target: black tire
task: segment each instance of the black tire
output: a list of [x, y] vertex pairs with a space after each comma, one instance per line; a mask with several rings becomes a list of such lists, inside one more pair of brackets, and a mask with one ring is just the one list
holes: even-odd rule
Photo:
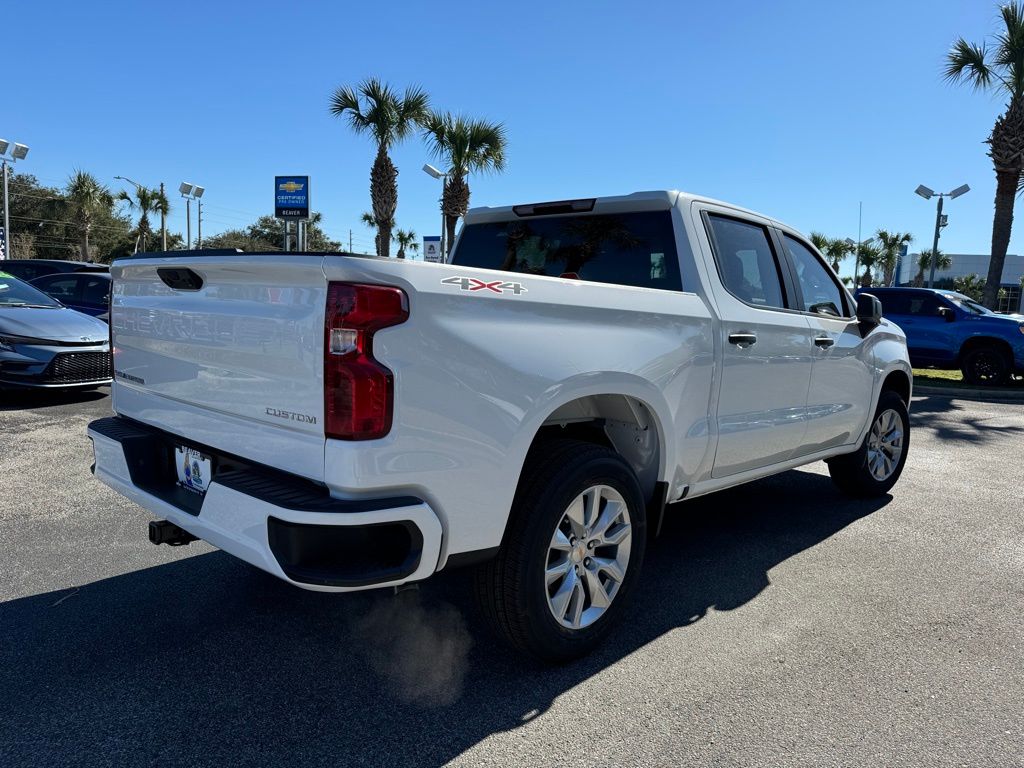
[[[582, 441], [558, 439], [541, 443], [528, 455], [515, 497], [506, 533], [497, 558], [481, 565], [476, 571], [476, 595], [485, 618], [497, 634], [515, 648], [545, 662], [562, 663], [587, 654], [605, 638], [626, 607], [641, 570], [647, 541], [644, 499], [637, 477], [621, 456], [606, 447]], [[591, 624], [576, 630], [559, 623], [549, 603], [545, 577], [552, 537], [571, 503], [582, 493], [597, 484], [613, 488], [625, 501], [631, 528], [630, 550], [623, 578], [607, 609]]]
[[910, 446], [910, 436], [909, 417], [906, 404], [896, 392], [889, 390], [883, 390], [880, 395], [878, 405], [872, 419], [872, 428], [884, 412], [893, 411], [901, 422], [902, 449], [891, 473], [883, 479], [875, 478], [868, 465], [869, 444], [872, 438], [872, 430], [870, 427], [858, 451], [834, 458], [827, 461], [831, 478], [840, 489], [849, 495], [863, 498], [881, 496], [888, 492], [899, 479], [906, 461]]
[[964, 356], [961, 368], [965, 381], [972, 384], [994, 386], [1005, 384], [1008, 379], [1010, 371], [1009, 361], [1003, 351], [994, 346], [983, 346], [970, 351]]

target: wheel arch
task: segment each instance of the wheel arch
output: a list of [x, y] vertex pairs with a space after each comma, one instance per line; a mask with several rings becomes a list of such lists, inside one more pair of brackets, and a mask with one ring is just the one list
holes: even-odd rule
[[[538, 442], [555, 437], [570, 437], [610, 447], [622, 456], [636, 472], [649, 507], [659, 514], [667, 493], [666, 477], [675, 460], [672, 443], [668, 438], [671, 421], [671, 412], [661, 392], [650, 382], [626, 373], [587, 374], [578, 381], [565, 382], [541, 400], [524, 420], [519, 439], [510, 453], [516, 456], [516, 486], [520, 482], [529, 452]], [[511, 518], [510, 513], [505, 522], [506, 532]], [[658, 521], [650, 521], [653, 529]], [[591, 381], [600, 378], [601, 384]]]
[[912, 380], [910, 375], [901, 369], [897, 369], [889, 372], [882, 381], [881, 391], [895, 391], [909, 408], [912, 390]]
[[1012, 364], [1013, 358], [1013, 349], [1009, 342], [998, 337], [982, 335], [972, 336], [965, 340], [961, 346], [958, 356], [958, 363], [962, 365], [968, 355], [972, 352], [980, 348], [989, 347], [995, 347], [1001, 352], [1010, 364]]

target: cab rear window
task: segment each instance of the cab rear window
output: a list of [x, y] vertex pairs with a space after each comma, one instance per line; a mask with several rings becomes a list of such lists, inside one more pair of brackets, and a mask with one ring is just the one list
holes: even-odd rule
[[669, 210], [616, 214], [590, 214], [516, 219], [503, 222], [470, 224], [464, 228], [452, 262], [457, 265], [529, 274], [571, 278], [588, 281], [676, 291], [682, 290], [672, 224]]

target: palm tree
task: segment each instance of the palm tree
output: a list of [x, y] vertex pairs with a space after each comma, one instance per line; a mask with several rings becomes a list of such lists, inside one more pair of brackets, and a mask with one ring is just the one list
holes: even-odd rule
[[860, 243], [857, 249], [859, 257], [859, 263], [866, 269], [860, 279], [861, 287], [871, 287], [873, 280], [873, 270], [875, 266], [880, 260], [882, 253], [879, 247], [871, 238]]
[[810, 239], [815, 248], [825, 257], [833, 270], [838, 273], [840, 265], [843, 259], [854, 252], [854, 246], [844, 238], [830, 238], [819, 232], [811, 232]]
[[880, 250], [879, 263], [883, 271], [882, 286], [892, 286], [897, 265], [902, 249], [913, 241], [913, 237], [910, 233], [890, 232], [880, 229], [875, 236]]
[[376, 78], [369, 78], [354, 88], [349, 86], [339, 87], [331, 97], [330, 112], [337, 117], [346, 116], [351, 129], [358, 134], [369, 133], [377, 144], [377, 151], [370, 175], [370, 192], [373, 215], [378, 231], [376, 238], [377, 255], [384, 257], [389, 255], [391, 236], [398, 199], [397, 179], [398, 171], [388, 155], [389, 148], [408, 137], [417, 126], [424, 123], [428, 114], [428, 95], [418, 87], [410, 87], [401, 95]]
[[138, 209], [140, 215], [137, 227], [137, 235], [135, 252], [143, 251], [147, 251], [148, 237], [152, 230], [149, 221], [149, 213], [168, 215], [170, 211], [170, 206], [166, 195], [157, 188], [149, 188], [137, 185], [134, 190], [134, 196], [123, 190], [117, 195], [117, 200], [127, 203], [128, 207], [133, 210]]
[[969, 43], [962, 37], [957, 40], [947, 55], [945, 78], [950, 82], [967, 84], [978, 90], [989, 90], [1007, 99], [1005, 111], [998, 117], [987, 140], [997, 182], [995, 200], [990, 263], [982, 303], [990, 309], [995, 309], [1007, 250], [1011, 235], [1015, 197], [1024, 167], [1024, 4], [1015, 0], [1002, 6], [1000, 12], [1003, 28], [995, 36], [990, 45]]
[[449, 113], [431, 113], [425, 124], [425, 135], [434, 156], [443, 161], [449, 168], [444, 184], [441, 207], [445, 218], [447, 250], [451, 251], [458, 219], [466, 214], [470, 200], [470, 190], [467, 179], [469, 174], [490, 171], [499, 172], [504, 169], [507, 140], [505, 128], [502, 124], [456, 116]]
[[392, 238], [398, 245], [397, 259], [405, 259], [406, 248], [414, 252], [419, 250], [419, 246], [416, 233], [412, 230], [404, 230], [397, 228]]
[[113, 206], [114, 198], [109, 190], [92, 175], [81, 170], [75, 170], [69, 179], [66, 189], [67, 200], [70, 205], [81, 238], [80, 247], [82, 261], [90, 261], [89, 235], [94, 220], [97, 214]]
[[[932, 250], [928, 249], [921, 252], [918, 256], [917, 261], [918, 271], [913, 281], [914, 287], [922, 287], [924, 284], [926, 270], [930, 270], [932, 255]], [[936, 270], [943, 270], [951, 268], [952, 264], [952, 258], [948, 255], [939, 250], [936, 263]]]

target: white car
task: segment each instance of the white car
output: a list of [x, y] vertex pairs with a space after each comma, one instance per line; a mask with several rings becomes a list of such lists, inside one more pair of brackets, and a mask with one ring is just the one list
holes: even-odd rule
[[448, 264], [337, 255], [251, 254], [208, 256], [175, 253], [114, 263], [112, 313], [115, 416], [91, 424], [96, 476], [155, 515], [150, 539], [176, 544], [200, 538], [302, 588], [344, 591], [405, 584], [455, 566], [472, 564], [487, 617], [514, 646], [544, 659], [564, 660], [587, 652], [609, 631], [640, 577], [647, 537], [657, 531], [666, 505], [824, 459], [840, 488], [858, 495], [884, 494], [896, 483], [907, 456], [911, 373], [903, 332], [882, 318], [878, 299], [851, 296], [804, 236], [772, 219], [714, 200], [670, 191], [470, 211]]

